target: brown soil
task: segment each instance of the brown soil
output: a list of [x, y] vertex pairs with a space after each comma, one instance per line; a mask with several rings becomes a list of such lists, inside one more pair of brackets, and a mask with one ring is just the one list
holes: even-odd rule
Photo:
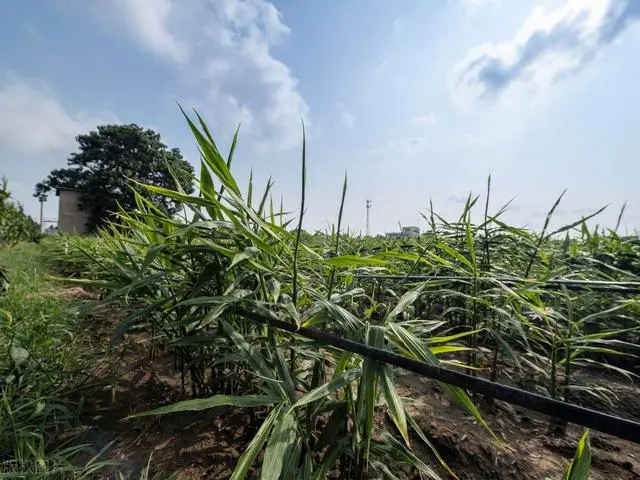
[[[477, 480], [492, 479], [556, 480], [561, 478], [564, 470], [573, 457], [582, 429], [570, 424], [565, 437], [548, 434], [549, 418], [533, 412], [498, 401], [493, 412], [482, 411], [490, 427], [505, 444], [506, 449], [491, 441], [490, 435], [468, 415], [454, 405], [452, 401], [436, 382], [408, 373], [398, 378], [400, 394], [411, 399], [416, 403], [411, 409], [417, 423], [430, 438], [447, 463], [461, 479]], [[623, 480], [640, 479], [640, 445], [593, 431], [591, 431], [592, 461], [591, 480]], [[628, 384], [620, 383], [621, 392], [630, 391]], [[616, 390], [618, 382], [607, 379], [612, 383], [609, 387]], [[626, 399], [620, 395], [620, 404]]]
[[188, 393], [182, 391], [181, 374], [175, 370], [172, 357], [165, 356], [149, 361], [149, 352], [144, 343], [145, 335], [133, 334], [126, 337], [123, 347], [119, 349], [115, 363], [100, 366], [97, 370], [100, 375], [113, 379], [113, 372], [120, 372], [117, 379], [87, 398], [84, 410], [82, 440], [100, 449], [108, 445], [108, 458], [116, 461], [119, 465], [117, 469], [106, 471], [101, 478], [107, 479], [116, 478], [118, 470], [128, 478], [137, 479], [148, 463], [155, 475], [149, 478], [164, 479], [175, 473], [178, 479], [229, 478], [239, 457], [257, 429], [250, 426], [247, 412], [237, 409], [219, 409], [203, 412], [187, 412], [161, 416], [154, 416], [126, 419], [131, 415], [189, 398]]
[[[251, 426], [248, 414], [240, 409], [223, 409], [125, 420], [127, 416], [190, 397], [182, 391], [181, 377], [174, 367], [172, 358], [166, 356], [150, 361], [144, 335], [133, 334], [127, 336], [114, 361], [108, 362], [103, 358], [96, 362], [94, 375], [104, 379], [104, 388], [87, 396], [83, 418], [83, 440], [99, 449], [109, 444], [108, 456], [119, 463], [118, 471], [135, 479], [151, 459], [151, 469], [157, 479], [164, 479], [174, 472], [178, 479], [225, 479], [229, 477], [239, 457], [257, 429], [256, 425]], [[460, 479], [519, 479], [528, 480], [559, 479], [573, 455], [582, 429], [571, 425], [565, 438], [547, 434], [548, 418], [498, 401], [493, 412], [483, 412], [492, 430], [505, 442], [506, 447], [499, 446], [484, 429], [453, 404], [437, 383], [410, 373], [404, 373], [398, 377], [398, 391], [412, 403], [410, 409], [416, 420]], [[591, 478], [595, 480], [617, 480], [640, 479], [640, 446], [592, 431], [593, 462]], [[639, 420], [636, 409], [629, 412], [625, 405], [637, 405], [640, 388], [624, 380], [616, 381], [607, 375], [606, 382], [620, 397], [612, 411]], [[103, 479], [117, 478], [117, 469], [103, 473]], [[420, 439], [415, 439], [414, 446], [428, 458], [429, 452], [420, 446]], [[107, 332], [112, 326], [103, 324], [102, 328]], [[263, 416], [258, 411], [256, 424]]]

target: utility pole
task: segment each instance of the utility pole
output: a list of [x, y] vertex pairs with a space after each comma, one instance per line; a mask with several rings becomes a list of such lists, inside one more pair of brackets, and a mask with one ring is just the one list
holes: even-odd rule
[[41, 196], [39, 199], [40, 203], [40, 228], [42, 232], [43, 230], [44, 221], [43, 210], [43, 206], [44, 200]]
[[370, 236], [370, 216], [371, 200], [366, 199], [366, 237]]

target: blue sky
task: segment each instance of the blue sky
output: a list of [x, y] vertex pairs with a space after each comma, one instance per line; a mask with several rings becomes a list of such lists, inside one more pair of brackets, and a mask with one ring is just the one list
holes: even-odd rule
[[[298, 207], [302, 118], [307, 125], [308, 201], [305, 228], [323, 228], [336, 220], [343, 174], [350, 176], [344, 219], [354, 231], [365, 229], [365, 199], [372, 199], [372, 232], [396, 230], [398, 223], [425, 226], [420, 216], [432, 197], [435, 209], [446, 218], [455, 218], [468, 192], [483, 193], [488, 174], [493, 175], [493, 210], [515, 196], [506, 220], [539, 229], [546, 211], [563, 189], [568, 190], [555, 223], [568, 222], [610, 203], [598, 222], [612, 227], [624, 200], [629, 203], [622, 228], [640, 228], [640, 135], [638, 131], [640, 116], [640, 3], [635, 0], [446, 0], [393, 2], [369, 0], [307, 2], [251, 0], [26, 0], [0, 3], [0, 171], [9, 178], [13, 195], [35, 217], [39, 206], [31, 196], [34, 185], [52, 169], [63, 167], [77, 135], [109, 122], [137, 123], [157, 130], [168, 145], [180, 147], [187, 159], [198, 165], [198, 153], [175, 103], [196, 108], [206, 117], [220, 144], [226, 147], [237, 124], [243, 122], [234, 173], [245, 184], [252, 168], [259, 186], [272, 174], [276, 201], [282, 196], [290, 210]], [[55, 196], [44, 205], [47, 218], [57, 216]]]

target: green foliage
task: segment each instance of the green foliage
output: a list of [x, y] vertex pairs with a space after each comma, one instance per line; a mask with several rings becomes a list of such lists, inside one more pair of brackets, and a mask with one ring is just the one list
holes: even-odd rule
[[[80, 353], [84, 338], [78, 315], [60, 295], [59, 290], [43, 279], [40, 244], [22, 244], [0, 251], [0, 268], [7, 270], [8, 286], [0, 295], [0, 478], [52, 479], [87, 478], [105, 465], [89, 446], [60, 441], [58, 434], [70, 428], [76, 416], [77, 406], [66, 399], [69, 392], [76, 391], [85, 378], [83, 374], [88, 364]], [[88, 455], [93, 459], [78, 466], [75, 461], [81, 455]]]
[[[342, 257], [343, 263], [326, 264], [322, 255], [305, 244], [299, 223], [295, 231], [286, 230], [288, 220], [283, 214], [267, 216], [264, 208], [270, 187], [269, 181], [257, 206], [243, 196], [229, 169], [230, 158], [223, 158], [204, 123], [198, 118], [199, 126], [188, 119], [202, 153], [202, 181], [199, 195], [152, 185], [140, 185], [148, 191], [182, 202], [191, 212], [191, 218], [172, 217], [141, 194], [135, 193], [136, 210], [119, 212], [120, 223], [108, 226], [101, 236], [100, 247], [86, 241], [70, 249], [71, 264], [78, 266], [78, 250], [100, 268], [84, 272], [105, 289], [105, 302], [127, 313], [114, 332], [113, 342], [130, 329], [148, 329], [154, 341], [152, 349], [168, 348], [176, 357], [197, 398], [139, 414], [158, 415], [230, 405], [268, 410], [256, 435], [238, 463], [233, 478], [245, 478], [261, 450], [265, 449], [262, 478], [295, 478], [299, 475], [322, 477], [336, 468], [350, 470], [357, 479], [393, 461], [408, 465], [435, 479], [438, 475], [410, 452], [408, 418], [403, 401], [396, 391], [392, 368], [335, 351], [318, 352], [297, 336], [256, 325], [249, 320], [253, 311], [301, 324], [313, 324], [360, 341], [368, 341], [377, 346], [387, 346], [387, 327], [366, 324], [345, 310], [352, 297], [361, 298], [357, 290], [347, 288], [338, 272], [357, 257]], [[375, 405], [387, 404], [390, 416], [405, 442], [384, 447], [378, 437], [382, 428], [373, 421]], [[57, 249], [60, 265], [74, 240], [68, 237]], [[403, 300], [387, 321], [391, 325], [411, 301]], [[226, 372], [242, 363], [246, 368], [230, 377]], [[331, 278], [336, 291], [329, 296], [325, 283]], [[348, 428], [349, 418], [358, 423], [355, 430]]]
[[39, 240], [41, 236], [40, 227], [31, 217], [24, 213], [22, 206], [11, 201], [10, 194], [7, 187], [8, 183], [7, 179], [3, 177], [0, 183], [0, 247], [5, 246], [10, 246], [22, 241], [35, 241]]
[[[44, 181], [36, 185], [34, 196], [45, 199], [50, 192], [61, 187], [72, 188], [82, 191], [81, 207], [89, 213], [88, 228], [92, 231], [105, 224], [112, 214], [118, 211], [118, 205], [128, 211], [135, 208], [134, 194], [131, 188], [131, 180], [165, 188], [175, 188], [176, 180], [187, 193], [192, 193], [193, 168], [189, 162], [185, 161], [178, 148], [168, 149], [155, 131], [132, 125], [108, 125], [98, 126], [97, 130], [77, 137], [79, 152], [72, 153], [67, 161], [67, 168], [53, 170]], [[178, 210], [180, 203], [166, 197], [145, 190], [144, 195], [165, 212], [172, 214]]]
[[592, 454], [589, 439], [589, 429], [585, 429], [579, 441], [574, 458], [565, 471], [562, 480], [588, 480], [590, 471]]
[[[120, 210], [117, 221], [108, 223], [98, 239], [83, 243], [61, 238], [56, 248], [58, 265], [67, 265], [69, 272], [83, 271], [86, 284], [103, 290], [105, 305], [125, 313], [113, 333], [113, 344], [131, 329], [147, 331], [152, 355], [162, 349], [172, 354], [194, 398], [137, 414], [165, 415], [180, 411], [237, 406], [249, 409], [257, 432], [238, 462], [232, 478], [246, 478], [252, 468], [260, 468], [261, 478], [322, 478], [338, 469], [347, 479], [389, 475], [403, 468], [433, 479], [439, 476], [414, 451], [414, 432], [448, 474], [454, 475], [410, 414], [396, 388], [394, 368], [253, 321], [255, 315], [319, 329], [431, 364], [442, 364], [498, 379], [503, 359], [507, 356], [521, 374], [541, 373], [548, 386], [545, 393], [554, 397], [579, 388], [595, 393], [603, 390], [575, 383], [570, 366], [602, 360], [598, 355], [622, 354], [622, 346], [632, 348], [638, 331], [637, 299], [623, 300], [591, 292], [547, 291], [541, 287], [544, 280], [572, 275], [584, 279], [636, 279], [633, 273], [614, 265], [617, 253], [629, 248], [629, 264], [634, 266], [640, 252], [633, 240], [589, 232], [581, 220], [547, 233], [555, 203], [540, 234], [504, 224], [500, 218], [506, 206], [491, 215], [487, 198], [480, 225], [471, 222], [478, 197], [470, 196], [458, 221], [449, 222], [429, 211], [430, 232], [418, 238], [393, 240], [356, 237], [343, 231], [339, 212], [337, 229], [311, 235], [302, 231], [303, 201], [296, 222], [281, 205], [278, 210], [270, 196], [271, 179], [259, 193], [251, 176], [246, 197], [230, 169], [237, 136], [228, 155], [222, 155], [201, 117], [186, 118], [202, 153], [200, 187], [195, 195], [180, 187], [139, 184], [147, 193], [183, 204], [189, 215], [173, 216], [140, 192], [133, 192], [134, 208]], [[444, 386], [456, 405], [472, 416], [492, 441], [501, 444], [472, 398], [461, 388]], [[400, 274], [402, 281], [358, 280], [357, 273]], [[440, 277], [420, 282], [408, 282], [408, 273]], [[499, 278], [526, 276], [526, 281], [507, 285]], [[302, 152], [302, 193], [306, 187], [306, 157]], [[575, 236], [562, 243], [553, 234], [567, 232]], [[630, 375], [627, 370], [602, 361], [603, 367]], [[339, 203], [341, 213], [346, 195], [346, 178]], [[597, 258], [605, 252], [613, 257], [611, 264]], [[384, 411], [389, 422], [377, 422], [378, 411]], [[463, 276], [464, 282], [442, 277]]]

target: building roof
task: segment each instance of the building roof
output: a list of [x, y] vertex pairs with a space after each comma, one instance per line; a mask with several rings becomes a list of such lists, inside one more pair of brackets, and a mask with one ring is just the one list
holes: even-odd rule
[[80, 192], [81, 190], [76, 188], [68, 187], [59, 187], [57, 188], [56, 189], [56, 196], [59, 196], [61, 190], [62, 191], [76, 191]]

